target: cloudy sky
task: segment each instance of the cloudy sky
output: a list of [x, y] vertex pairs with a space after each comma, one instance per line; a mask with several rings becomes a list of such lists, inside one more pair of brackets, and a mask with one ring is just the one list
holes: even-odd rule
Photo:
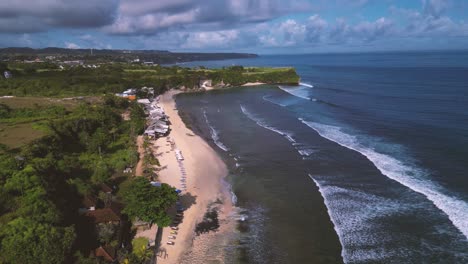
[[230, 51], [264, 53], [344, 52], [352, 51], [463, 49], [468, 48], [468, 0], [81, 0], [0, 0], [0, 47], [17, 46], [27, 46], [36, 48], [49, 46], [75, 48], [154, 49], [177, 51]]

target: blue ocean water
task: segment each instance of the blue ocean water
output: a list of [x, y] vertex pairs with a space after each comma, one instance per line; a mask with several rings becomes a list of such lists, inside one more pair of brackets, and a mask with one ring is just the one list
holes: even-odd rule
[[[468, 263], [468, 52], [400, 53], [297, 55], [263, 56], [253, 59], [190, 63], [185, 66], [223, 67], [233, 65], [256, 66], [294, 66], [301, 77], [301, 86], [241, 88], [179, 97], [177, 101], [183, 111], [194, 113], [193, 120], [227, 158], [234, 157], [237, 168], [231, 178], [233, 189], [239, 199], [240, 208], [260, 208], [268, 222], [263, 231], [269, 237], [259, 242], [283, 252], [266, 258], [276, 263], [295, 263], [302, 261], [334, 262], [335, 247], [333, 240], [318, 246], [309, 236], [330, 236], [339, 246], [341, 260], [347, 263]], [[320, 193], [330, 227], [319, 217], [310, 216], [315, 209], [322, 210], [313, 192]], [[295, 239], [313, 249], [283, 244], [287, 239]], [[282, 213], [301, 217], [304, 221], [281, 218]], [[323, 232], [307, 228], [307, 221], [323, 228]], [[255, 253], [250, 252], [250, 262], [265, 263], [255, 258]], [[327, 247], [334, 249], [327, 253]]]

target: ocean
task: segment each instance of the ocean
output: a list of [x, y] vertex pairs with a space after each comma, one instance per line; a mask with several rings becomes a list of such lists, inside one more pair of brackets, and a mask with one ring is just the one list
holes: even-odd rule
[[227, 178], [235, 195], [236, 205], [245, 221], [239, 221], [236, 243], [227, 249], [230, 263], [468, 263], [468, 52], [404, 52], [398, 53], [297, 55], [272, 55], [249, 59], [187, 63], [181, 66], [221, 67], [234, 65], [255, 66], [294, 66], [301, 77], [300, 86], [274, 86], [242, 87], [208, 92], [178, 95], [176, 102], [186, 122], [197, 133], [207, 140], [229, 165], [230, 173]]

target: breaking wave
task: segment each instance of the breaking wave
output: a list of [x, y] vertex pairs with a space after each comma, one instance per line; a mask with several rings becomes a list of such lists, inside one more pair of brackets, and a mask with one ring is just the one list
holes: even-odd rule
[[464, 201], [452, 196], [445, 194], [443, 188], [435, 183], [427, 179], [427, 173], [416, 167], [408, 165], [401, 161], [388, 155], [380, 153], [371, 148], [362, 145], [355, 136], [344, 133], [339, 127], [306, 121], [300, 118], [299, 120], [317, 132], [320, 136], [337, 143], [347, 148], [358, 152], [367, 157], [378, 169], [381, 173], [391, 179], [396, 181], [410, 189], [423, 195], [429, 200], [438, 208], [445, 213], [456, 228], [467, 238], [468, 238], [468, 210], [468, 204]]
[[208, 126], [209, 127], [211, 136], [214, 142], [218, 147], [224, 151], [228, 151], [229, 149], [220, 141], [219, 137], [219, 133], [211, 124], [208, 119], [205, 108], [203, 111], [203, 115]]
[[308, 89], [311, 89], [307, 87], [290, 87], [278, 86], [280, 89], [296, 97], [301, 98], [307, 100], [312, 100], [309, 96]]
[[315, 87], [314, 86], [310, 84], [306, 83], [304, 83], [300, 82], [299, 85], [311, 88]]
[[296, 138], [295, 140], [292, 132], [284, 131], [280, 130], [269, 125], [263, 120], [257, 117], [246, 109], [243, 105], [240, 105], [241, 110], [244, 114], [247, 117], [258, 125], [285, 137], [293, 146], [298, 152], [301, 156], [306, 157], [310, 156], [311, 154], [315, 152], [315, 151], [307, 147], [306, 145], [296, 142]]

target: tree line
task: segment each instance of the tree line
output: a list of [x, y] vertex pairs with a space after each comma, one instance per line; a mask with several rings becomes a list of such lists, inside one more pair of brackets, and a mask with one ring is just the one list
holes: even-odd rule
[[200, 79], [212, 79], [215, 84], [223, 82], [228, 85], [235, 86], [250, 82], [262, 82], [270, 84], [281, 83], [298, 83], [299, 78], [294, 69], [263, 69], [254, 70], [240, 66], [236, 66], [219, 69], [195, 69], [176, 66], [167, 67], [157, 66], [146, 66], [123, 63], [105, 64], [101, 65], [97, 68], [84, 68], [80, 66], [71, 67], [67, 66], [64, 70], [50, 69], [54, 66], [46, 63], [12, 63], [0, 65], [0, 69], [9, 69], [14, 76], [8, 79], [0, 78], [0, 94], [4, 95], [25, 96], [51, 96], [58, 97], [88, 95], [98, 95], [121, 92], [129, 87], [154, 87], [156, 95], [169, 89], [181, 87], [192, 88], [198, 87]]

